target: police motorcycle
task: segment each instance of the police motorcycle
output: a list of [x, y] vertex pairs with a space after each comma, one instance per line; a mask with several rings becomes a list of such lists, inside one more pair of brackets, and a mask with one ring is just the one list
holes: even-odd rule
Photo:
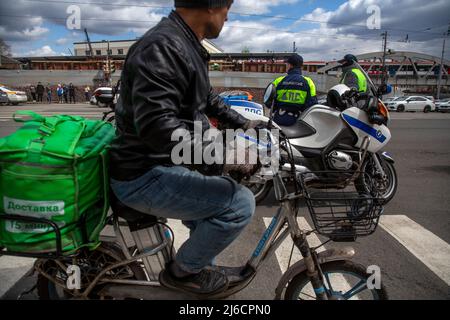
[[[363, 95], [343, 84], [337, 85], [330, 89], [327, 96], [327, 105], [314, 105], [302, 113], [298, 122], [294, 125], [289, 127], [277, 126], [289, 140], [292, 146], [295, 160], [295, 167], [298, 173], [304, 173], [310, 171], [325, 170], [334, 172], [334, 180], [337, 186], [355, 172], [363, 172], [367, 174], [354, 178], [360, 180], [361, 192], [369, 190], [368, 184], [363, 178], [370, 175], [386, 204], [395, 196], [398, 182], [393, 158], [386, 152], [382, 151], [390, 141], [391, 135], [388, 125], [390, 118], [389, 112], [381, 100], [382, 94], [389, 94], [390, 86], [377, 89], [365, 71], [359, 65], [355, 64], [365, 76], [367, 80], [369, 93]], [[273, 179], [271, 172], [263, 168], [251, 178], [242, 182], [254, 192], [257, 203], [262, 201], [268, 194], [272, 187]], [[270, 121], [262, 114], [263, 106], [257, 107], [255, 103], [250, 106], [247, 102], [229, 101], [232, 108], [248, 119]], [[284, 179], [288, 180], [288, 174], [291, 170], [289, 163], [281, 161], [281, 170], [286, 173]], [[286, 152], [286, 145], [279, 145], [282, 151]], [[273, 102], [265, 106], [272, 110]]]

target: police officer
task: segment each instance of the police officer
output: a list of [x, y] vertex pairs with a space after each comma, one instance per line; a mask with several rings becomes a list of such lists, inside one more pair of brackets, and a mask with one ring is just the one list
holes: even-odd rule
[[355, 65], [358, 61], [354, 55], [346, 54], [343, 59], [338, 62], [342, 64], [342, 69], [343, 73], [342, 75], [341, 84], [345, 84], [350, 88], [356, 88], [359, 93], [366, 94], [368, 90], [366, 77], [364, 75]]
[[354, 55], [346, 54], [343, 59], [338, 61], [338, 62], [342, 64], [342, 69], [343, 73], [341, 83], [346, 85], [350, 88], [354, 88], [358, 91], [359, 95], [356, 103], [358, 107], [367, 110], [369, 117], [369, 121], [379, 125], [387, 123], [387, 118], [382, 115], [378, 114], [378, 99], [374, 97], [369, 94], [368, 86], [366, 77], [360, 69], [356, 67], [357, 59]]
[[278, 124], [284, 126], [290, 126], [296, 123], [301, 113], [311, 106], [318, 103], [316, 95], [316, 89], [312, 79], [302, 75], [303, 58], [299, 54], [294, 54], [287, 59], [286, 61], [289, 67], [287, 76], [283, 76], [276, 79], [273, 83], [276, 88], [276, 99], [274, 109], [274, 121]]

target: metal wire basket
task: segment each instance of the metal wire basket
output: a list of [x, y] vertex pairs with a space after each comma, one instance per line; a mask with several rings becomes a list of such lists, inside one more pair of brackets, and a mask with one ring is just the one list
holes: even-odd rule
[[346, 242], [355, 241], [357, 237], [371, 235], [376, 229], [380, 217], [383, 212], [382, 199], [378, 197], [374, 186], [373, 179], [365, 173], [361, 172], [356, 172], [350, 173], [346, 176], [341, 173], [324, 171], [319, 172], [310, 172], [300, 175], [300, 182], [304, 191], [307, 206], [316, 229], [318, 233], [330, 238], [331, 240], [339, 242]]

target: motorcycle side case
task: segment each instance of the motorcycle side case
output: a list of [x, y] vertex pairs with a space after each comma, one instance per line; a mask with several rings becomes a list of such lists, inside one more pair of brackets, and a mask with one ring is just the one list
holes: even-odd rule
[[352, 107], [342, 112], [342, 118], [352, 129], [356, 134], [358, 138], [358, 142], [355, 146], [359, 148], [362, 144], [365, 137], [368, 136], [370, 139], [370, 143], [368, 149], [368, 151], [372, 153], [376, 153], [382, 149], [387, 145], [391, 138], [391, 134], [389, 128], [384, 125], [378, 125], [370, 123], [368, 116], [366, 112], [356, 107]]

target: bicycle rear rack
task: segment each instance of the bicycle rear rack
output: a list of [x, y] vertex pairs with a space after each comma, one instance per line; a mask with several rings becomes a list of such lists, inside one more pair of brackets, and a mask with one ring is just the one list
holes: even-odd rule
[[46, 225], [50, 226], [55, 234], [55, 245], [56, 251], [48, 252], [22, 252], [6, 250], [4, 248], [0, 248], [0, 256], [15, 256], [33, 258], [56, 259], [63, 256], [62, 249], [61, 231], [58, 225], [54, 222], [47, 219], [28, 216], [15, 215], [5, 214], [0, 214], [0, 220], [7, 220], [37, 223]]

